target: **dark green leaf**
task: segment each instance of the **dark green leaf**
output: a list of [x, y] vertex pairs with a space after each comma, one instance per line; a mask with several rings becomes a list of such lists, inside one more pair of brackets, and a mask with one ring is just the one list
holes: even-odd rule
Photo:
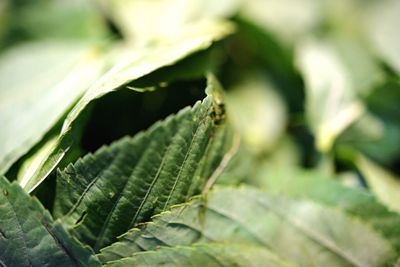
[[41, 205], [38, 201], [26, 194], [20, 186], [14, 183], [10, 184], [5, 177], [0, 177], [0, 265], [5, 267], [10, 266], [26, 267], [37, 266], [63, 266], [67, 267], [74, 266], [101, 266], [94, 254], [89, 248], [85, 247], [69, 235], [58, 222], [54, 222], [51, 216]]
[[110, 146], [101, 148], [93, 155], [88, 155], [59, 173], [55, 208], [55, 212], [68, 228], [72, 228], [81, 240], [89, 244], [96, 250], [108, 245], [118, 236], [137, 224], [148, 220], [151, 216], [164, 210], [171, 205], [183, 202], [195, 194], [201, 192], [208, 179], [214, 179], [214, 172], [218, 168], [229, 148], [231, 132], [222, 118], [223, 114], [219, 114], [221, 107], [217, 85], [214, 80], [210, 78], [208, 90], [210, 95], [201, 102], [196, 103], [193, 108], [186, 108], [162, 122], [157, 123], [145, 132], [140, 133], [132, 138], [128, 137], [114, 143]]

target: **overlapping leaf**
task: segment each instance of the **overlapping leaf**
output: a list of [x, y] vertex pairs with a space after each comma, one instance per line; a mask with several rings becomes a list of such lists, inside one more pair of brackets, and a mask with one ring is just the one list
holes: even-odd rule
[[396, 213], [389, 211], [386, 207], [379, 203], [371, 193], [353, 188], [347, 187], [330, 177], [323, 176], [321, 173], [308, 171], [295, 171], [291, 173], [283, 171], [284, 172], [274, 172], [274, 176], [264, 180], [263, 188], [272, 193], [280, 195], [284, 194], [292, 197], [310, 199], [320, 202], [326, 205], [336, 207], [361, 220], [372, 227], [381, 234], [400, 252], [400, 219], [400, 215]]
[[[364, 113], [365, 108], [358, 96], [367, 92], [370, 88], [379, 78], [379, 73], [371, 56], [354, 43], [347, 41], [344, 46], [339, 42], [318, 41], [317, 40], [303, 42], [298, 48], [297, 59], [298, 65], [305, 79], [306, 99], [305, 107], [308, 122], [316, 137], [316, 145], [319, 150], [325, 152], [329, 151], [338, 136]], [[363, 62], [362, 67], [358, 68], [353, 66], [354, 62]]]
[[172, 247], [207, 242], [253, 243], [268, 248], [283, 258], [296, 263], [300, 266], [384, 266], [394, 260], [395, 254], [389, 242], [360, 221], [356, 220], [342, 212], [313, 202], [296, 200], [283, 197], [273, 197], [263, 192], [247, 188], [238, 189], [222, 188], [202, 198], [197, 199], [187, 205], [178, 206], [170, 211], [155, 217], [152, 223], [147, 224], [141, 229], [133, 229], [123, 236], [120, 241], [104, 249], [100, 255], [101, 262], [107, 262], [131, 256], [140, 251], [154, 250], [159, 246], [168, 246]]
[[83, 43], [75, 43], [65, 41], [39, 41], [17, 46], [1, 54], [0, 63], [0, 122], [2, 129], [0, 133], [0, 173], [4, 173], [15, 161], [25, 153], [45, 135], [74, 103], [100, 75], [103, 67], [103, 62], [95, 48], [91, 45]]
[[[23, 188], [0, 177], [0, 266], [100, 266], [98, 258], [71, 235], [92, 247], [106, 266], [395, 266], [400, 264], [400, 243], [399, 184], [396, 175], [400, 137], [398, 99], [400, 60], [398, 26], [399, 4], [397, 0], [368, 1], [358, 0], [341, 0], [333, 1], [303, 0], [287, 5], [291, 1], [199, 0], [114, 0], [23, 3], [7, 0], [0, 4], [0, 47], [7, 47], [18, 42], [46, 37], [63, 38], [59, 41], [37, 41], [11, 48], [0, 55], [0, 174], [8, 172]], [[126, 137], [82, 158], [58, 173], [55, 204], [50, 180], [36, 192], [47, 206], [54, 205], [54, 214], [60, 221], [54, 222], [38, 201], [30, 198], [22, 189], [31, 192], [60, 164], [68, 164], [71, 148], [79, 150], [80, 131], [94, 101], [116, 90], [127, 87], [140, 92], [164, 87], [172, 81], [197, 79], [218, 65], [224, 82], [230, 86], [248, 77], [250, 82], [243, 85], [243, 94], [231, 94], [233, 107], [243, 141], [235, 161], [229, 161], [238, 146], [225, 119], [225, 107], [218, 93], [210, 89], [207, 98], [132, 137]], [[349, 188], [323, 176], [319, 170], [327, 162], [330, 167], [350, 169], [354, 181], [366, 180], [368, 190]], [[249, 188], [220, 188], [214, 191], [209, 190], [229, 162], [228, 170], [222, 177], [222, 184], [250, 183], [263, 187], [264, 192]], [[85, 44], [78, 44], [78, 39], [107, 38], [112, 36], [123, 37], [110, 43], [101, 54]], [[265, 91], [269, 85], [254, 79], [257, 70], [261, 77], [267, 74], [286, 104]], [[210, 45], [232, 32], [233, 26], [220, 18], [232, 17], [239, 30], [235, 37], [211, 50]], [[365, 158], [357, 157], [358, 150], [392, 170], [393, 174]], [[305, 166], [314, 166], [316, 172], [300, 171]], [[296, 56], [298, 72], [293, 66], [293, 48]], [[92, 131], [86, 131], [85, 138], [92, 138]], [[103, 108], [111, 113], [114, 105]], [[121, 122], [130, 117], [120, 114]], [[143, 104], [145, 110], [150, 100], [146, 99]], [[355, 179], [357, 168], [362, 175]], [[255, 85], [263, 90], [251, 90]]]
[[376, 195], [379, 200], [393, 210], [393, 211], [400, 212], [400, 182], [399, 177], [391, 173], [365, 157], [360, 156], [356, 163], [362, 172], [372, 192]]
[[32, 170], [31, 176], [26, 176], [23, 185], [26, 190], [30, 192], [34, 189], [44, 180], [60, 161], [68, 150], [74, 140], [74, 131], [80, 123], [79, 119], [85, 109], [92, 101], [120, 88], [135, 80], [153, 72], [163, 67], [170, 66], [189, 55], [199, 51], [207, 49], [213, 42], [221, 39], [232, 32], [233, 28], [230, 23], [217, 21], [206, 21], [206, 22], [194, 25], [173, 40], [169, 40], [150, 47], [144, 48], [134, 52], [130, 46], [117, 50], [109, 56], [109, 64], [115, 64], [113, 68], [105, 74], [90, 87], [68, 115], [64, 122], [63, 128], [57, 140], [42, 158], [41, 163], [37, 165], [35, 170]]
[[218, 166], [229, 149], [231, 133], [228, 125], [222, 121], [221, 106], [216, 82], [210, 77], [208, 90], [210, 95], [201, 102], [196, 103], [193, 108], [185, 108], [176, 115], [156, 124], [145, 132], [140, 133], [132, 138], [128, 137], [114, 143], [109, 147], [103, 147], [93, 155], [88, 155], [59, 173], [56, 200], [56, 213], [67, 227], [72, 228], [81, 240], [89, 244], [96, 250], [108, 245], [118, 236], [137, 224], [148, 220], [151, 216], [160, 212], [171, 205], [184, 202], [190, 197], [199, 193]]
[[165, 39], [173, 38], [178, 35], [193, 23], [211, 18], [225, 18], [234, 15], [241, 0], [222, 0], [217, 3], [211, 0], [168, 0], [146, 1], [141, 0], [137, 1], [111, 0], [103, 1], [113, 20], [121, 31], [125, 38], [133, 41], [139, 46], [145, 46], [149, 43], [162, 41]]
[[96, 1], [90, 0], [86, 1], [74, 0], [64, 2], [40, 0], [33, 2], [26, 1], [22, 2], [3, 0], [0, 7], [1, 17], [0, 50], [4, 46], [8, 46], [27, 41], [49, 39], [76, 40], [93, 40], [106, 37], [108, 35], [106, 22], [96, 8]]
[[1, 266], [17, 266], [22, 267], [27, 266], [63, 266], [67, 267], [74, 266], [101, 266], [93, 252], [71, 237], [58, 222], [54, 222], [49, 213], [43, 208], [39, 202], [27, 195], [19, 185], [15, 184], [10, 184], [4, 177], [0, 177], [0, 262]]
[[231, 267], [229, 266], [246, 267], [256, 267], [260, 266], [279, 267], [294, 267], [295, 265], [281, 259], [263, 247], [250, 245], [220, 244], [203, 244], [183, 247], [164, 248], [154, 251], [143, 252], [137, 253], [130, 257], [120, 260], [108, 263], [104, 266], [188, 266]]
[[400, 44], [400, 39], [398, 33], [397, 35], [398, 30], [397, 26], [399, 22], [400, 8], [399, 2], [395, 0], [387, 0], [385, 1], [378, 1], [376, 2], [372, 1], [374, 4], [369, 9], [364, 19], [364, 29], [374, 48], [378, 55], [394, 69], [400, 75], [400, 53], [398, 48]]

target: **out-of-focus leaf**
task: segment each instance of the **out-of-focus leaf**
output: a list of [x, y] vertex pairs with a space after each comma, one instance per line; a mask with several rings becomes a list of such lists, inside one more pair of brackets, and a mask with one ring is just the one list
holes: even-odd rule
[[371, 93], [367, 95], [365, 101], [369, 109], [372, 112], [377, 115], [384, 120], [394, 122], [400, 126], [400, 108], [399, 104], [400, 100], [400, 80], [388, 80], [388, 81], [374, 89]]
[[154, 217], [153, 222], [145, 225], [140, 229], [133, 229], [123, 236], [120, 241], [102, 250], [99, 256], [102, 263], [130, 256], [134, 253], [146, 250], [155, 250], [160, 246], [168, 246], [173, 247], [208, 242], [251, 243], [266, 247], [283, 258], [296, 263], [301, 266], [384, 266], [393, 262], [395, 254], [389, 243], [369, 227], [338, 210], [309, 201], [291, 199], [281, 196], [271, 196], [266, 193], [247, 188], [234, 189], [228, 188], [221, 188], [203, 197], [196, 199], [186, 205], [177, 206], [170, 211]]
[[96, 250], [110, 244], [118, 236], [139, 223], [147, 221], [151, 216], [160, 212], [172, 205], [187, 201], [190, 197], [201, 192], [209, 179], [219, 167], [230, 147], [232, 134], [228, 125], [218, 119], [219, 106], [223, 105], [219, 98], [220, 90], [211, 78], [207, 90], [210, 95], [192, 108], [185, 108], [176, 115], [156, 124], [147, 131], [140, 133], [132, 138], [125, 138], [99, 150], [95, 154], [86, 156], [59, 173], [57, 180], [57, 190], [55, 206], [55, 213], [67, 227], [73, 230], [80, 240], [90, 245]]
[[[2, 54], [0, 60], [0, 124], [2, 129], [0, 133], [0, 173], [5, 173], [10, 166], [42, 138], [56, 123], [93, 82], [100, 76], [103, 66], [103, 62], [99, 56], [99, 52], [92, 46], [82, 43], [73, 43], [66, 41], [43, 41], [21, 45], [10, 49]], [[22, 186], [26, 186], [26, 182], [21, 182]]]
[[260, 266], [279, 267], [294, 267], [295, 265], [283, 260], [263, 247], [246, 244], [241, 245], [235, 244], [201, 244], [190, 246], [183, 246], [171, 248], [167, 247], [154, 251], [140, 252], [126, 258], [116, 261], [110, 262], [103, 266], [186, 266], [201, 267], [205, 266], [212, 267], [228, 267], [232, 266], [241, 267], [256, 267]]
[[369, 8], [369, 12], [365, 13], [365, 32], [370, 39], [378, 55], [386, 62], [400, 75], [400, 36], [398, 33], [398, 26], [400, 23], [400, 2], [396, 0], [387, 0], [383, 1], [377, 1]]
[[248, 180], [249, 176], [254, 172], [258, 170], [258, 166], [259, 162], [258, 163], [257, 155], [248, 149], [247, 145], [239, 139], [239, 144], [236, 152], [232, 158], [227, 165], [223, 172], [219, 175], [217, 180], [217, 184], [224, 185], [237, 185]]
[[[235, 37], [234, 55], [233, 56], [238, 63], [239, 70], [238, 74], [242, 74], [242, 71], [247, 71], [252, 70], [256, 66], [267, 72], [271, 81], [275, 84], [279, 92], [288, 104], [290, 112], [300, 112], [303, 108], [303, 94], [301, 81], [293, 65], [293, 52], [286, 46], [277, 40], [274, 35], [253, 23], [250, 19], [244, 19], [239, 17], [234, 20], [237, 24], [238, 31]], [[236, 79], [236, 74], [233, 75]]]
[[400, 215], [390, 211], [383, 205], [379, 203], [373, 195], [366, 191], [346, 187], [333, 178], [316, 171], [306, 171], [281, 168], [281, 171], [275, 171], [271, 174], [266, 173], [262, 188], [273, 194], [282, 195], [286, 195], [298, 198], [311, 199], [325, 204], [326, 205], [336, 207], [344, 211], [354, 217], [358, 218], [366, 224], [371, 225], [376, 231], [380, 233], [395, 247], [397, 252], [400, 253], [400, 229], [398, 226], [400, 223]]
[[238, 131], [241, 132], [241, 136], [242, 140], [248, 148], [255, 152], [270, 152], [282, 136], [286, 127], [287, 119], [287, 112], [285, 104], [273, 88], [271, 83], [259, 76], [255, 75], [246, 78], [231, 89], [227, 95], [227, 101], [229, 109], [232, 114], [232, 118]]
[[367, 181], [368, 185], [370, 189], [376, 196], [379, 200], [393, 210], [400, 212], [400, 178], [396, 176], [385, 170], [372, 161], [362, 156], [358, 157], [357, 164], [364, 176]]
[[400, 155], [398, 148], [400, 145], [400, 127], [389, 120], [384, 120], [370, 112], [365, 112], [357, 121], [342, 133], [338, 140], [338, 148], [341, 149], [345, 148], [346, 149], [354, 152], [355, 150], [367, 155], [371, 158], [383, 164], [390, 165], [394, 159]]
[[281, 140], [276, 144], [276, 148], [269, 154], [261, 153], [263, 154], [257, 154], [249, 150], [248, 146], [242, 141], [237, 152], [227, 166], [224, 171], [218, 179], [218, 183], [222, 185], [236, 185], [240, 183], [244, 183], [263, 188], [261, 187], [265, 186], [266, 173], [268, 176], [272, 176], [279, 170], [285, 169], [288, 175], [293, 175], [294, 171], [298, 169], [301, 163], [301, 157], [299, 149], [294, 142], [289, 136], [282, 136]]
[[350, 81], [353, 89], [357, 96], [362, 97], [369, 94], [374, 86], [382, 82], [384, 77], [383, 72], [378, 63], [368, 49], [363, 43], [363, 42], [355, 38], [353, 40], [349, 37], [339, 35], [337, 36], [333, 35], [333, 48], [340, 61], [342, 62], [346, 72], [345, 74]]
[[[318, 0], [288, 0], [290, 1], [272, 0], [267, 1], [263, 0], [254, 0], [250, 1], [243, 1], [240, 11], [240, 16], [254, 23], [269, 32], [273, 32], [279, 39], [287, 44], [293, 45], [293, 42], [308, 35], [319, 23], [322, 15], [320, 8], [321, 5]], [[288, 25], [292, 25], [289, 28]]]
[[179, 63], [161, 68], [130, 83], [129, 86], [137, 90], [140, 88], [144, 88], [143, 90], [149, 89], [149, 91], [153, 89], [155, 90], [159, 87], [166, 87], [170, 84], [177, 81], [189, 81], [203, 78], [205, 73], [214, 73], [218, 68], [223, 57], [222, 53], [224, 48], [221, 43], [216, 43], [208, 49], [197, 52], [179, 61]]
[[0, 197], [0, 262], [2, 266], [17, 266], [21, 267], [40, 266], [63, 266], [67, 267], [74, 266], [101, 266], [94, 254], [89, 248], [84, 246], [68, 234], [58, 222], [54, 222], [50, 215], [41, 205], [36, 199], [32, 199], [17, 183], [10, 184], [5, 177], [0, 176], [0, 186], [1, 190]]
[[[99, 9], [94, 0], [85, 0], [56, 1], [38, 0], [33, 2], [29, 1], [20, 1], [8, 1], [5, 11], [4, 32], [0, 43], [0, 48], [3, 46], [9, 46], [22, 41], [26, 41], [44, 39], [68, 39], [72, 40], [87, 39], [93, 40], [106, 37], [108, 33], [106, 23]], [[7, 1], [3, 1], [0, 3], [7, 3]]]
[[[118, 62], [115, 66], [94, 83], [74, 107], [65, 119], [63, 127], [57, 141], [54, 146], [50, 149], [45, 161], [42, 162], [24, 184], [24, 188], [30, 192], [40, 184], [56, 166], [74, 141], [73, 136], [79, 122], [81, 114], [92, 101], [122, 87], [127, 85], [131, 82], [151, 73], [163, 67], [170, 66], [176, 63], [191, 54], [209, 48], [213, 42], [221, 39], [232, 32], [233, 28], [232, 24], [225, 22], [208, 21], [204, 23], [196, 24], [171, 43], [171, 40], [163, 44], [156, 46], [146, 48], [133, 53], [129, 47], [116, 53], [111, 61]], [[139, 88], [130, 88], [142, 92], [147, 90]]]
[[375, 87], [363, 98], [368, 109], [364, 114], [339, 137], [338, 144], [339, 149], [343, 150], [343, 146], [352, 150], [356, 149], [371, 158], [380, 163], [388, 166], [394, 163], [400, 155], [399, 149], [397, 149], [400, 145], [400, 109], [398, 104], [400, 100], [400, 84], [398, 80], [394, 79], [389, 79]]
[[165, 39], [174, 39], [188, 29], [188, 25], [202, 20], [215, 19], [223, 19], [230, 16], [236, 12], [238, 4], [242, 0], [221, 0], [218, 3], [212, 0], [155, 0], [151, 1], [141, 0], [106, 0], [101, 2], [105, 7], [111, 17], [121, 31], [125, 38], [130, 40], [140, 47], [145, 46], [152, 43], [156, 43]]
[[301, 155], [301, 151], [293, 139], [289, 136], [284, 136], [277, 145], [276, 149], [271, 153], [269, 155], [257, 158], [253, 164], [252, 168], [246, 176], [245, 182], [254, 186], [258, 188], [265, 188], [267, 181], [269, 177], [273, 177], [277, 174], [283, 172], [290, 177], [296, 175], [296, 171], [300, 168], [302, 161]]
[[173, 40], [166, 41], [159, 45], [152, 46], [139, 50], [135, 53], [130, 52], [132, 48], [128, 46], [125, 51], [119, 52], [117, 58], [118, 62], [112, 69], [103, 76], [91, 87], [77, 104], [68, 116], [66, 120], [63, 128], [66, 129], [70, 127], [72, 123], [91, 101], [132, 82], [163, 67], [170, 66], [190, 55], [196, 52], [209, 48], [213, 42], [222, 39], [233, 32], [233, 25], [227, 22], [217, 21], [206, 21], [192, 26]]
[[318, 149], [325, 152], [330, 150], [335, 140], [339, 134], [362, 115], [364, 111], [364, 106], [362, 102], [357, 99], [357, 92], [361, 89], [353, 82], [358, 81], [349, 74], [349, 70], [334, 48], [332, 44], [322, 42], [308, 41], [303, 43], [298, 49], [297, 58], [298, 65], [304, 77], [306, 86], [306, 116], [310, 125], [316, 136], [316, 145]]
[[5, 0], [0, 2], [0, 40], [3, 40], [3, 35], [7, 32], [8, 28], [9, 14], [10, 13], [9, 8], [10, 5], [9, 0]]

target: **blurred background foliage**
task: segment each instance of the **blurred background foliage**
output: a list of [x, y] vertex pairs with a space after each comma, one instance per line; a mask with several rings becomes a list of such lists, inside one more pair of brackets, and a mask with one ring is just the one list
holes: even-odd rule
[[[142, 94], [125, 89], [110, 94], [91, 103], [85, 111], [75, 142], [61, 166], [126, 134], [131, 135], [204, 96], [204, 72], [214, 71], [226, 89], [226, 99], [229, 117], [241, 134], [241, 144], [238, 152], [218, 181], [225, 184], [249, 183], [267, 189], [276, 178], [318, 174], [340, 180], [347, 185], [370, 190], [383, 202], [395, 210], [400, 210], [400, 49], [400, 2], [396, 0], [141, 0], [132, 1], [118, 0], [39, 0], [35, 1], [13, 0], [1, 0], [0, 5], [0, 102], [2, 151], [13, 145], [14, 132], [26, 125], [42, 125], [32, 129], [25, 127], [24, 131], [34, 131], [40, 137], [30, 141], [20, 153], [23, 157], [10, 160], [2, 170], [8, 177], [16, 179], [26, 173], [25, 168], [59, 131], [67, 113], [91, 83], [118, 58], [123, 58], [125, 51], [142, 51], [164, 42], [171, 41], [193, 23], [206, 19], [231, 20], [237, 29], [234, 34], [205, 51], [198, 52], [172, 66], [166, 67], [137, 80], [127, 86], [150, 91]], [[52, 92], [43, 90], [67, 76], [79, 74], [84, 78], [75, 83], [73, 79]], [[49, 71], [39, 84], [37, 78], [50, 67]], [[29, 100], [20, 100], [20, 95], [31, 93]], [[43, 124], [37, 121], [37, 117], [45, 117]]]

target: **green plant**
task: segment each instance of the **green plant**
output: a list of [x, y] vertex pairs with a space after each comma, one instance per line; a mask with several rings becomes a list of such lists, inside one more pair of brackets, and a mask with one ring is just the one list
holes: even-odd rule
[[400, 112], [397, 104], [400, 99], [400, 41], [396, 33], [400, 9], [397, 0], [374, 1], [348, 0], [255, 1], [226, 0], [222, 1], [182, 0], [40, 1], [33, 3], [6, 1], [0, 5], [0, 195], [0, 266], [358, 266], [398, 266], [400, 262], [400, 182], [399, 178]]

